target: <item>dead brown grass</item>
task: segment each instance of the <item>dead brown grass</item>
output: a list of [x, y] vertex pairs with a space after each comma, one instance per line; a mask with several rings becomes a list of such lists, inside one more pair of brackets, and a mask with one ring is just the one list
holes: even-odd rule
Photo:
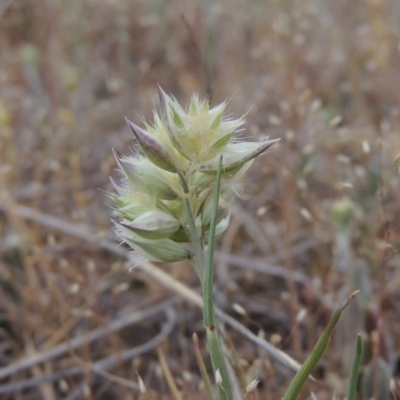
[[[198, 283], [187, 263], [161, 267], [173, 280], [164, 279], [160, 271], [145, 268], [130, 272], [125, 250], [111, 245], [107, 190], [112, 190], [107, 177], [116, 173], [111, 149], [127, 154], [135, 143], [123, 120], [125, 115], [139, 124], [142, 117], [150, 118], [158, 84], [184, 102], [192, 91], [209, 94], [213, 105], [230, 97], [230, 111], [237, 116], [249, 110], [246, 136], [282, 137], [280, 144], [254, 164], [244, 185], [244, 196], [233, 209], [233, 221], [218, 245], [216, 295], [217, 305], [240, 324], [236, 328], [225, 319], [226, 329], [248, 383], [257, 376], [262, 382], [246, 399], [276, 399], [281, 397], [293, 373], [268, 353], [262, 341], [256, 343], [250, 333], [260, 334], [299, 361], [304, 360], [324, 327], [334, 305], [356, 288], [365, 294], [357, 305], [346, 312], [331, 347], [315, 375], [321, 383], [309, 383], [302, 394], [307, 399], [312, 389], [319, 399], [343, 398], [348, 369], [357, 332], [364, 331], [370, 360], [384, 359], [397, 386], [400, 337], [399, 277], [400, 269], [400, 4], [397, 0], [311, 1], [254, 1], [226, 0], [205, 2], [117, 0], [80, 1], [18, 0], [0, 2], [0, 365], [0, 399], [197, 399], [205, 398], [192, 341], [193, 332], [198, 333], [206, 362], [201, 314], [192, 291], [185, 292], [179, 282], [196, 290]], [[354, 216], [347, 234], [342, 236], [330, 213], [333, 203], [344, 198], [352, 199]], [[140, 391], [137, 375], [141, 377], [148, 391]]]

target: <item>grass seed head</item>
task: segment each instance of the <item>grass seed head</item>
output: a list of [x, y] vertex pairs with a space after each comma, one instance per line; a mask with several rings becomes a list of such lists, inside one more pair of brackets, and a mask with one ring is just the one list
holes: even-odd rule
[[[216, 232], [216, 238], [223, 234], [229, 224], [229, 208], [236, 195], [240, 193], [238, 182], [255, 158], [263, 153], [278, 140], [265, 140], [261, 142], [247, 142], [239, 140], [238, 135], [244, 124], [245, 117], [234, 119], [227, 116], [225, 112], [227, 105], [226, 101], [211, 109], [207, 99], [200, 99], [196, 94], [192, 96], [189, 106], [186, 110], [172, 97], [159, 88], [160, 104], [160, 112], [154, 110], [154, 121], [142, 128], [127, 120], [140, 147], [140, 153], [122, 157], [115, 155], [122, 178], [121, 183], [112, 182], [117, 192], [109, 194], [114, 203], [115, 231], [118, 237], [142, 256], [152, 261], [172, 262], [191, 257], [184, 243], [191, 243], [188, 217], [185, 203], [188, 199], [195, 219], [196, 227], [201, 237], [208, 238], [213, 202], [213, 191], [219, 159], [223, 156], [221, 190], [219, 198]], [[182, 188], [182, 176], [188, 187]]]

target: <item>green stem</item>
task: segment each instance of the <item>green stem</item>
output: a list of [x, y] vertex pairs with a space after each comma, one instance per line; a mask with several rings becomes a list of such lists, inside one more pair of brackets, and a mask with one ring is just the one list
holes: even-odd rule
[[209, 232], [208, 249], [207, 262], [205, 270], [204, 293], [204, 326], [209, 327], [215, 324], [213, 297], [214, 259], [215, 235], [216, 224], [218, 209], [221, 178], [222, 162], [222, 156], [221, 156], [218, 167], [214, 191], [213, 206], [211, 216]]
[[209, 230], [208, 251], [203, 291], [204, 291], [204, 324], [207, 331], [207, 337], [212, 364], [215, 378], [219, 372], [222, 382], [218, 382], [219, 398], [227, 400], [233, 400], [233, 394], [225, 357], [215, 321], [213, 295], [214, 257], [215, 235], [219, 198], [222, 169], [222, 156], [221, 156], [218, 167], [214, 192], [213, 206]]
[[[213, 295], [213, 286], [214, 264], [213, 259], [214, 255], [215, 235], [222, 170], [222, 156], [221, 156], [218, 167], [214, 191], [213, 206], [209, 231], [208, 250], [207, 263], [205, 262], [204, 251], [204, 245], [200, 240], [195, 223], [195, 219], [190, 202], [189, 197], [185, 197], [185, 203], [186, 211], [189, 223], [189, 231], [195, 254], [194, 259], [195, 268], [202, 284], [204, 301], [204, 323], [207, 333], [207, 339], [215, 378], [220, 375], [222, 382], [218, 382], [218, 388], [220, 400], [233, 400], [233, 393], [225, 357], [220, 339], [215, 322]], [[185, 178], [179, 170], [178, 173], [181, 184], [186, 195], [190, 196], [190, 188]]]

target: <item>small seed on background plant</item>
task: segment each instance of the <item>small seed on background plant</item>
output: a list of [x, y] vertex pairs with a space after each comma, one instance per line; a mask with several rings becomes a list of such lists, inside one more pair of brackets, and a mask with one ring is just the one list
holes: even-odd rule
[[303, 155], [309, 155], [313, 153], [315, 149], [315, 146], [312, 144], [311, 143], [307, 144], [307, 145], [303, 147], [301, 151]]
[[338, 182], [336, 185], [336, 187], [340, 190], [347, 189], [351, 189], [353, 188], [353, 184], [348, 182]]
[[246, 388], [246, 393], [248, 393], [254, 391], [257, 387], [260, 380], [257, 378], [254, 379], [254, 380], [250, 382]]
[[145, 386], [144, 382], [140, 376], [139, 375], [137, 376], [139, 387], [139, 389], [142, 394], [146, 394], [147, 392], [146, 386]]
[[114, 295], [117, 295], [129, 289], [130, 286], [128, 282], [123, 282], [114, 287], [112, 291]]
[[68, 268], [69, 264], [68, 260], [64, 258], [63, 258], [59, 260], [59, 267], [63, 269], [64, 269]]
[[261, 207], [257, 210], [257, 216], [260, 217], [266, 214], [267, 210], [267, 207], [263, 206]]
[[245, 359], [241, 358], [240, 360], [239, 358], [239, 363], [241, 367], [246, 368], [250, 367], [249, 366], [249, 362]]
[[232, 307], [236, 313], [242, 316], [246, 316], [247, 314], [246, 310], [240, 305], [236, 303], [233, 303]]
[[307, 311], [306, 309], [302, 309], [297, 313], [296, 318], [296, 322], [298, 323], [302, 322], [306, 315], [307, 315]]
[[95, 260], [90, 259], [90, 261], [89, 259], [86, 266], [88, 270], [89, 271], [94, 271], [96, 269], [96, 265], [94, 261]]
[[300, 214], [303, 218], [309, 222], [312, 222], [314, 219], [312, 215], [309, 210], [305, 208], [301, 208], [300, 210]]
[[282, 336], [276, 333], [272, 333], [274, 334], [271, 334], [269, 342], [274, 346], [277, 346], [282, 340]]
[[362, 147], [363, 151], [365, 154], [369, 154], [370, 152], [371, 151], [369, 142], [365, 140], [363, 140], [362, 143]]
[[290, 104], [286, 101], [284, 100], [279, 103], [279, 105], [280, 109], [284, 112], [286, 112], [290, 111]]
[[88, 384], [84, 384], [82, 387], [83, 396], [86, 398], [88, 398], [92, 397], [92, 393], [90, 388]]
[[271, 114], [268, 118], [270, 125], [275, 126], [280, 126], [282, 123], [282, 121], [278, 116]]
[[338, 115], [336, 116], [329, 121], [329, 125], [332, 127], [336, 127], [340, 125], [341, 124], [343, 120], [342, 116]]
[[49, 246], [53, 246], [56, 245], [56, 240], [54, 236], [54, 235], [51, 234], [47, 236], [47, 243]]
[[63, 393], [67, 393], [68, 389], [69, 391], [69, 386], [66, 380], [65, 379], [61, 379], [58, 383], [58, 385], [60, 389]]
[[347, 156], [343, 154], [340, 154], [336, 156], [336, 160], [341, 163], [347, 165], [351, 163], [351, 161], [350, 157]]
[[183, 371], [182, 376], [183, 380], [187, 382], [192, 382], [193, 379], [191, 373], [187, 371]]
[[310, 109], [311, 107], [311, 111], [314, 112], [318, 111], [321, 107], [322, 105], [322, 103], [321, 99], [315, 99], [312, 103]]
[[80, 284], [79, 283], [75, 283], [71, 285], [70, 284], [69, 291], [71, 294], [75, 294], [79, 292], [80, 288]]

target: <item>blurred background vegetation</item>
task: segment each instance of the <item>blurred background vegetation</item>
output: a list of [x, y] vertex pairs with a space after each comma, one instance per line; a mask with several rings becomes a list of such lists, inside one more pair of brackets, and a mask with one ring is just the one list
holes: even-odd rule
[[[216, 300], [219, 306], [251, 331], [303, 362], [337, 304], [356, 288], [362, 290], [357, 301], [345, 312], [331, 346], [315, 373], [318, 383], [309, 383], [302, 393], [304, 400], [313, 392], [318, 399], [343, 398], [357, 333], [362, 332], [367, 347], [360, 391], [362, 398], [388, 399], [400, 393], [399, 369], [400, 319], [400, 6], [399, 0], [246, 0], [194, 1], [172, 0], [0, 0], [0, 380], [0, 399], [153, 399], [205, 399], [193, 349], [192, 334], [197, 331], [205, 354], [201, 310], [140, 269], [130, 272], [122, 248], [110, 248], [109, 176], [116, 176], [112, 147], [120, 154], [133, 152], [135, 144], [124, 117], [140, 124], [143, 117], [150, 120], [157, 97], [157, 84], [184, 103], [193, 91], [210, 98], [211, 106], [229, 98], [229, 111], [237, 117], [248, 112], [245, 137], [283, 138], [279, 144], [253, 164], [243, 185], [243, 195], [233, 209], [231, 226], [218, 243]], [[232, 329], [227, 327], [245, 382], [260, 378], [258, 389], [247, 395], [248, 399], [280, 399], [294, 373], [273, 359], [264, 350]], [[172, 277], [196, 290], [198, 283], [188, 263], [161, 266]], [[123, 357], [164, 331], [162, 344]], [[124, 321], [130, 315], [138, 315], [138, 322], [104, 332], [116, 321]], [[99, 328], [99, 336], [74, 347], [70, 341], [84, 337]], [[114, 364], [103, 369], [96, 362], [114, 357]], [[137, 374], [147, 386], [147, 395], [140, 392]], [[48, 356], [61, 344], [65, 351]], [[163, 311], [174, 312], [174, 319], [164, 317]]]

